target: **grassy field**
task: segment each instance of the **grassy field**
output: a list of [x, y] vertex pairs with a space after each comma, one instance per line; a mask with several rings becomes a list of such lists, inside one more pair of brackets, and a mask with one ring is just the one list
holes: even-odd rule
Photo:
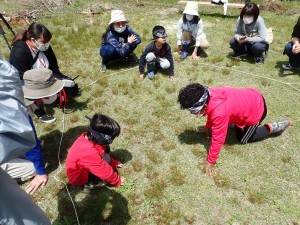
[[[300, 93], [299, 73], [282, 71], [279, 67], [289, 59], [282, 54], [284, 46], [289, 39], [292, 29], [299, 15], [300, 5], [296, 2], [271, 2], [280, 4], [281, 8], [263, 7], [267, 4], [257, 0], [261, 7], [261, 14], [267, 26], [274, 28], [274, 42], [270, 47], [269, 56], [263, 65], [255, 65], [252, 59], [241, 61], [232, 60], [229, 42], [233, 35], [236, 20], [239, 14], [239, 9], [228, 9], [228, 16], [223, 16], [223, 7], [201, 7], [200, 12], [210, 46], [207, 58], [181, 60], [174, 54], [176, 81], [171, 81], [166, 74], [160, 73], [152, 81], [147, 78], [140, 80], [136, 63], [111, 66], [105, 74], [100, 72], [99, 46], [102, 35], [110, 19], [110, 9], [123, 9], [130, 22], [130, 26], [142, 36], [142, 43], [135, 52], [138, 58], [151, 39], [151, 29], [157, 24], [165, 26], [168, 36], [168, 41], [175, 52], [176, 48], [176, 24], [181, 15], [184, 5], [178, 5], [176, 0], [152, 1], [105, 1], [77, 0], [68, 6], [53, 13], [42, 7], [44, 14], [37, 17], [38, 21], [46, 25], [53, 35], [51, 42], [58, 59], [61, 71], [71, 77], [80, 76], [76, 81], [82, 89], [82, 95], [69, 103], [68, 108], [75, 111], [66, 115], [58, 108], [51, 109], [57, 119], [56, 123], [44, 124], [37, 120], [35, 122], [38, 134], [43, 143], [43, 150], [49, 176], [48, 185], [32, 196], [33, 200], [45, 211], [54, 225], [70, 225], [77, 224], [76, 215], [66, 188], [62, 182], [67, 182], [64, 167], [64, 162], [68, 150], [74, 141], [86, 128], [88, 122], [83, 116], [98, 113], [107, 114], [118, 121], [122, 128], [121, 134], [111, 146], [113, 155], [126, 165], [119, 174], [127, 178], [125, 185], [118, 188], [104, 187], [91, 194], [85, 194], [80, 187], [67, 186], [76, 208], [80, 224], [90, 225], [97, 224], [160, 224], [300, 224], [300, 171], [299, 167]], [[210, 140], [196, 131], [197, 127], [205, 124], [205, 118], [197, 118], [185, 111], [180, 110], [177, 98], [179, 89], [192, 81], [211, 86], [252, 87], [258, 89], [265, 97], [269, 112], [264, 122], [272, 122], [288, 116], [292, 121], [292, 125], [280, 136], [247, 145], [240, 145], [236, 139], [234, 132], [230, 130], [216, 166], [217, 175], [213, 178], [204, 175], [203, 168]], [[8, 14], [15, 14], [26, 7], [21, 0], [19, 5], [9, 1], [0, 0], [2, 9]], [[0, 39], [1, 55], [8, 59], [10, 53], [4, 41]], [[95, 10], [95, 15], [80, 13], [89, 9]], [[27, 26], [12, 25], [15, 32]], [[10, 41], [13, 37], [7, 30], [7, 36]]]

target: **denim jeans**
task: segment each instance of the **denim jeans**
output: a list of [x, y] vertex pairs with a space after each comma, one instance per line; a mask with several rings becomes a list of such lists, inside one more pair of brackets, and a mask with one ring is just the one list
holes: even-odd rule
[[243, 43], [241, 44], [234, 38], [230, 40], [230, 46], [233, 50], [234, 52], [239, 54], [246, 53], [251, 54], [255, 57], [261, 57], [264, 51], [265, 52], [268, 48], [268, 44], [260, 42], [254, 43], [253, 44], [246, 42], [248, 43]]
[[[107, 43], [103, 45], [101, 45], [100, 50], [100, 55], [102, 58], [102, 64], [107, 65], [109, 61], [110, 61], [121, 58], [118, 54], [116, 48], [111, 45], [112, 44]], [[125, 57], [129, 55], [133, 52], [136, 47], [137, 46], [132, 46], [134, 47], [131, 47], [129, 52], [128, 53]]]
[[285, 46], [284, 53], [285, 55], [286, 53], [289, 58], [289, 62], [292, 67], [296, 68], [300, 68], [300, 53], [296, 54], [293, 53], [292, 50], [293, 43], [292, 42], [288, 42]]

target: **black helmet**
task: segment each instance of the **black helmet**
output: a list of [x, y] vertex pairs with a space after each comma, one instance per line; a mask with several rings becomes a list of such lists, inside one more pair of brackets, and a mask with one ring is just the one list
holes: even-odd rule
[[163, 38], [167, 37], [165, 29], [163, 26], [158, 26], [160, 25], [156, 26], [155, 26], [152, 31], [153, 39], [162, 38]]

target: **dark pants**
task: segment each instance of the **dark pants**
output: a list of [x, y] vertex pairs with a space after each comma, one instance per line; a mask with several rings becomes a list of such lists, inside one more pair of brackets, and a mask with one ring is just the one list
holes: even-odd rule
[[255, 57], [261, 57], [266, 50], [268, 50], [269, 46], [268, 44], [259, 42], [251, 44], [252, 43], [243, 43], [241, 44], [234, 38], [230, 40], [230, 46], [233, 50], [235, 53], [239, 54], [248, 53], [246, 54], [251, 54]]
[[266, 116], [267, 114], [267, 109], [266, 104], [264, 98], [264, 111], [262, 116], [260, 120], [256, 125], [252, 126], [245, 126], [244, 128], [240, 128], [236, 126], [235, 127], [236, 135], [239, 141], [243, 144], [259, 141], [264, 139], [267, 138], [270, 132], [267, 126], [260, 126], [261, 123]]
[[[107, 65], [109, 61], [110, 61], [122, 58], [123, 57], [119, 56], [117, 51], [115, 50], [117, 49], [110, 44], [108, 42], [107, 44], [101, 45], [100, 50], [100, 55], [102, 58], [102, 64]], [[124, 56], [124, 58], [129, 55], [135, 50], [136, 46], [132, 46], [127, 54], [127, 55]]]
[[288, 42], [285, 46], [284, 53], [285, 54], [289, 57], [289, 62], [292, 67], [296, 68], [300, 68], [300, 53], [296, 54], [293, 53], [292, 50], [293, 43], [292, 42]]

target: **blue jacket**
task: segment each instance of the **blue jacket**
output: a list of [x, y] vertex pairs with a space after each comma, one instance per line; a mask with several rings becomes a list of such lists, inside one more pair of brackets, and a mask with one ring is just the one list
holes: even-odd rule
[[[116, 32], [113, 28], [109, 28], [111, 29], [107, 32], [106, 40], [102, 41], [101, 46], [105, 45], [106, 44], [111, 44], [116, 50], [118, 54], [121, 58], [125, 57], [130, 51], [131, 48], [135, 48], [137, 45], [141, 43], [141, 39], [140, 37], [130, 26], [126, 25], [126, 29], [121, 33]], [[136, 41], [132, 43], [128, 43], [128, 36], [131, 36], [133, 33], [136, 37]], [[120, 47], [124, 44], [125, 42], [125, 46], [124, 47]]]

